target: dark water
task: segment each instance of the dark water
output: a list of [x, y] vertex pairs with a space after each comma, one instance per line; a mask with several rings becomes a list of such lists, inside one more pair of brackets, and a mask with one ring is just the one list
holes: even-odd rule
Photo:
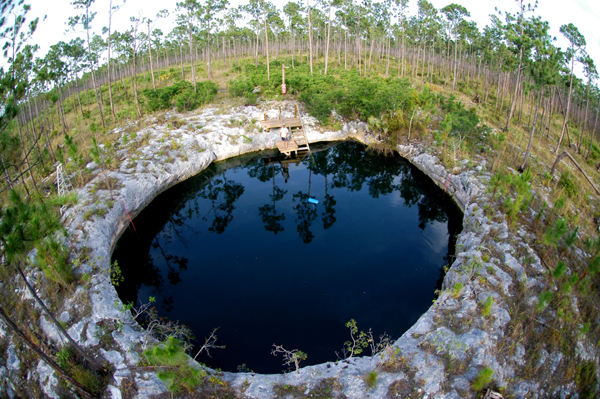
[[[201, 340], [218, 326], [218, 343], [227, 347], [198, 360], [227, 371], [237, 371], [242, 364], [257, 373], [282, 372], [281, 358], [270, 355], [272, 344], [279, 344], [290, 350], [300, 349], [309, 355], [305, 365], [334, 360], [349, 336], [345, 323], [354, 318], [360, 330], [372, 329], [376, 336], [385, 331], [395, 339], [402, 335], [430, 305], [454, 244], [453, 238], [463, 228], [461, 211], [427, 177], [399, 157], [384, 157], [364, 150], [361, 144], [347, 142], [315, 149], [313, 159], [307, 158], [297, 164], [266, 164], [264, 158], [274, 154], [259, 153], [211, 165], [207, 170], [160, 195], [134, 221], [138, 234], [129, 228], [119, 240], [113, 255], [121, 267], [125, 280], [117, 289], [123, 302], [147, 301], [153, 295], [160, 314], [188, 325]], [[320, 200], [318, 206], [307, 202], [309, 197]]]

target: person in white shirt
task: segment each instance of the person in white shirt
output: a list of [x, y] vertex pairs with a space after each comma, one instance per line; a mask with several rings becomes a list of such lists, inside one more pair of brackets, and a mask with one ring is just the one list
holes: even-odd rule
[[282, 127], [280, 130], [280, 136], [281, 140], [285, 142], [285, 146], [287, 149], [287, 143], [289, 140], [289, 131], [284, 123], [283, 125], [282, 123]]

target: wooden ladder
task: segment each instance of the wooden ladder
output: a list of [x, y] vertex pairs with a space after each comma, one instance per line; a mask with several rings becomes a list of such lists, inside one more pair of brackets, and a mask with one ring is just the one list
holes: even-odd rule
[[310, 152], [310, 149], [308, 141], [306, 137], [303, 124], [301, 118], [299, 118], [302, 125], [301, 127], [291, 130], [291, 139], [296, 143], [298, 147], [297, 151], [306, 151]]

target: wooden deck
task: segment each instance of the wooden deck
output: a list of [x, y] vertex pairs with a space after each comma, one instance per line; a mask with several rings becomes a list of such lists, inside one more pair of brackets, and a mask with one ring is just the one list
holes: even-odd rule
[[298, 149], [298, 145], [292, 140], [287, 141], [277, 140], [276, 143], [278, 150], [287, 156], [291, 156], [291, 153], [295, 153], [297, 156]]
[[308, 141], [305, 134], [303, 124], [301, 120], [298, 116], [297, 105], [294, 108], [294, 118], [282, 118], [281, 106], [279, 109], [279, 118], [277, 119], [267, 120], [267, 116], [265, 112], [264, 116], [264, 120], [260, 122], [261, 126], [265, 128], [268, 133], [271, 129], [278, 128], [282, 128], [284, 124], [289, 130], [289, 134], [290, 140], [286, 141], [278, 140], [276, 144], [279, 151], [289, 157], [293, 154], [297, 156], [299, 151], [306, 151], [310, 153], [310, 149]]
[[282, 119], [276, 119], [260, 121], [260, 123], [265, 129], [266, 127], [267, 133], [271, 129], [277, 128], [281, 128], [284, 122], [286, 126], [289, 129], [297, 127], [302, 127], [302, 124], [299, 118], [284, 118]]

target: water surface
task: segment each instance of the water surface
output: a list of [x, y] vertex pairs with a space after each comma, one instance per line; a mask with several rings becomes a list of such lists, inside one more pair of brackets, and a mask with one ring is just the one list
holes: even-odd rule
[[[361, 143], [345, 142], [314, 146], [314, 155], [294, 163], [281, 162], [271, 153], [258, 153], [213, 164], [208, 169], [160, 195], [134, 220], [136, 232], [129, 228], [119, 240], [113, 255], [121, 267], [125, 280], [117, 289], [123, 302], [147, 302], [150, 296], [155, 297], [159, 314], [190, 326], [201, 342], [218, 326], [218, 343], [227, 347], [198, 359], [213, 367], [236, 372], [241, 365], [256, 372], [273, 373], [284, 371], [280, 358], [269, 354], [274, 343], [307, 352], [306, 365], [335, 360], [349, 336], [345, 323], [354, 318], [360, 330], [372, 329], [376, 336], [385, 332], [396, 340], [429, 308], [453, 249], [454, 237], [462, 228], [460, 210], [429, 179], [400, 157], [385, 157], [365, 150]], [[308, 202], [309, 198], [318, 199], [317, 205]]]

